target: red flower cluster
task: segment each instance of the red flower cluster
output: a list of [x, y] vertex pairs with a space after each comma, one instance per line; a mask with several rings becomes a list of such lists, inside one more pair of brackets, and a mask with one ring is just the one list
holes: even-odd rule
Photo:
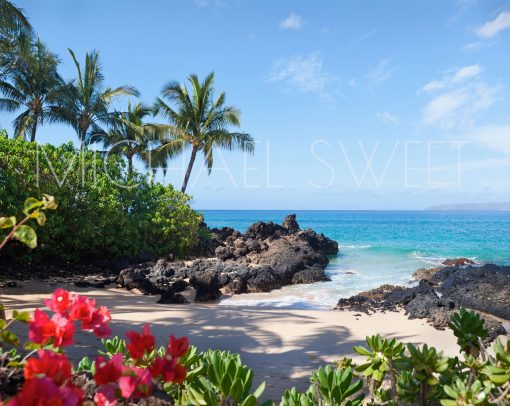
[[55, 313], [51, 319], [47, 314], [40, 310], [36, 309], [33, 317], [29, 324], [29, 339], [34, 342], [41, 345], [47, 345], [52, 339], [52, 343], [55, 348], [66, 346], [73, 344], [73, 335], [75, 330], [74, 321], [81, 321], [81, 326], [84, 331], [92, 331], [99, 337], [108, 337], [111, 333], [111, 329], [109, 328], [110, 314], [106, 307], [100, 307], [96, 308], [96, 304], [95, 300], [78, 295], [72, 295], [64, 289], [58, 288], [53, 294], [51, 298], [45, 301], [47, 307]]
[[24, 372], [25, 381], [21, 391], [7, 403], [7, 406], [77, 406], [82, 404], [83, 400], [83, 391], [71, 383], [71, 365], [65, 355], [45, 350], [38, 350], [38, 358], [30, 358], [25, 365]]
[[137, 399], [150, 396], [152, 392], [152, 380], [156, 379], [165, 382], [182, 383], [186, 376], [186, 368], [179, 363], [179, 358], [187, 353], [189, 346], [188, 339], [184, 337], [179, 339], [171, 336], [165, 355], [161, 357], [149, 357], [155, 347], [155, 337], [151, 335], [149, 326], [145, 324], [141, 334], [130, 330], [126, 335], [130, 341], [127, 346], [132, 362], [136, 365], [144, 365], [144, 367], [134, 366], [124, 366], [123, 361], [123, 354], [115, 354], [109, 361], [102, 357], [96, 357], [96, 371], [94, 378], [99, 387], [94, 400], [98, 406], [108, 406], [116, 404], [117, 399]]
[[[141, 333], [131, 331], [126, 334], [129, 341], [127, 347], [130, 356], [126, 359], [123, 353], [115, 354], [108, 360], [103, 357], [96, 357], [94, 379], [98, 387], [94, 400], [98, 406], [115, 406], [120, 401], [130, 401], [152, 395], [153, 380], [167, 382], [182, 383], [186, 377], [186, 367], [179, 363], [179, 359], [186, 354], [189, 348], [189, 343], [186, 337], [177, 339], [172, 334], [164, 355], [155, 356], [155, 339], [150, 330], [150, 326], [145, 325]], [[96, 307], [95, 300], [77, 295], [72, 295], [64, 289], [57, 289], [46, 303], [47, 307], [56, 313], [51, 317], [37, 308], [29, 324], [29, 339], [35, 343], [42, 345], [52, 344], [56, 349], [73, 344], [74, 322], [79, 321], [83, 330], [92, 331], [100, 338], [111, 334], [109, 326], [110, 314], [106, 307]], [[83, 402], [83, 391], [72, 384], [72, 367], [65, 355], [51, 351], [40, 349], [37, 358], [29, 358], [24, 367], [25, 382], [21, 391], [13, 398], [8, 401], [7, 406], [80, 406]]]

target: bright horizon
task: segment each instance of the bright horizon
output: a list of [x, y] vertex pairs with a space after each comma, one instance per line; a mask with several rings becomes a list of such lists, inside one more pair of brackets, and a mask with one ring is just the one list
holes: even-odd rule
[[[183, 2], [147, 1], [141, 9], [135, 1], [117, 2], [86, 1], [82, 2], [21, 0], [14, 2], [23, 9], [40, 37], [61, 59], [60, 73], [66, 80], [76, 76], [67, 48], [73, 49], [81, 62], [87, 50], [99, 49], [108, 86], [133, 85], [141, 91], [141, 101], [151, 105], [165, 83], [173, 79], [183, 82], [191, 72], [203, 77], [214, 70], [217, 91], [226, 91], [227, 102], [241, 109], [242, 128], [258, 141], [254, 156], [216, 151], [213, 172], [208, 177], [201, 156], [193, 170], [188, 191], [194, 198], [194, 206], [203, 210], [249, 209], [286, 210], [419, 210], [435, 205], [510, 202], [510, 51], [510, 2], [465, 0], [444, 2], [321, 2], [318, 8], [315, 3], [282, 1], [263, 3], [222, 0], [202, 0]], [[43, 125], [38, 131], [38, 142], [58, 144], [78, 141], [71, 127]], [[166, 178], [158, 173], [158, 179], [180, 187], [189, 152], [173, 162]], [[13, 114], [0, 112], [0, 126], [12, 133]]]

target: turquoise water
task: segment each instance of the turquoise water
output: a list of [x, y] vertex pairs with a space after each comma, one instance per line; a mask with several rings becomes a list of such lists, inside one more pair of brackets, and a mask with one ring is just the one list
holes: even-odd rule
[[[310, 285], [293, 286], [265, 294], [238, 295], [221, 302], [230, 305], [249, 305], [306, 308], [328, 308], [335, 304], [340, 297], [347, 297], [364, 290], [374, 288], [384, 283], [399, 284], [409, 284], [412, 273], [418, 268], [435, 266], [446, 258], [464, 256], [481, 263], [490, 262], [510, 265], [510, 212], [445, 212], [423, 211], [294, 211], [301, 228], [310, 227], [337, 241], [340, 249], [338, 256], [332, 259], [326, 270], [332, 281]], [[205, 219], [210, 228], [228, 226], [243, 231], [255, 221], [271, 221], [280, 223], [288, 211], [204, 211]]]

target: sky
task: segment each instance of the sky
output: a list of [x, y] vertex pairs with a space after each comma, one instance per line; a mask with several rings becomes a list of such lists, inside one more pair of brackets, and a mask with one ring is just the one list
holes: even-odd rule
[[[227, 103], [241, 109], [241, 129], [256, 138], [256, 150], [253, 156], [237, 152], [214, 151], [215, 166], [209, 177], [200, 156], [192, 173], [188, 190], [193, 197], [193, 206], [200, 209], [421, 209], [438, 204], [510, 201], [510, 2], [493, 0], [429, 1], [280, 1], [192, 0], [187, 1], [137, 0], [18, 0], [14, 2], [24, 9], [40, 37], [61, 59], [60, 74], [68, 80], [76, 76], [75, 68], [67, 50], [71, 47], [82, 61], [86, 51], [99, 50], [108, 86], [133, 85], [141, 92], [141, 101], [151, 104], [169, 80], [184, 82], [191, 72], [203, 77], [214, 70], [216, 91], [226, 91]], [[38, 130], [38, 141], [56, 144], [77, 140], [70, 127], [45, 125]], [[167, 175], [158, 172], [157, 179], [180, 187], [190, 152], [172, 161]], [[16, 115], [0, 112], [0, 126], [11, 132], [10, 122]]]

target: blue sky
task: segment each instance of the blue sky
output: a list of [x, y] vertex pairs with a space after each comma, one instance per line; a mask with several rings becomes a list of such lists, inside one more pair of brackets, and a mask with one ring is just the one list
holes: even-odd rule
[[[19, 0], [15, 3], [24, 9], [43, 41], [62, 58], [61, 73], [68, 80], [76, 74], [66, 48], [71, 47], [82, 60], [86, 50], [99, 49], [109, 86], [132, 84], [140, 90], [143, 102], [152, 103], [165, 81], [182, 80], [192, 71], [202, 77], [214, 69], [217, 89], [226, 91], [227, 101], [242, 110], [242, 129], [255, 137], [258, 145], [254, 156], [223, 152], [215, 154], [215, 167], [208, 177], [200, 159], [192, 174], [189, 191], [194, 197], [194, 207], [205, 209], [418, 209], [442, 203], [510, 201], [510, 1], [259, 1], [203, 0], [189, 1]], [[72, 128], [45, 125], [38, 132], [39, 141], [57, 143], [76, 141]], [[171, 163], [172, 168], [164, 180], [180, 186], [187, 154]], [[0, 125], [9, 129], [13, 114], [0, 113]]]

